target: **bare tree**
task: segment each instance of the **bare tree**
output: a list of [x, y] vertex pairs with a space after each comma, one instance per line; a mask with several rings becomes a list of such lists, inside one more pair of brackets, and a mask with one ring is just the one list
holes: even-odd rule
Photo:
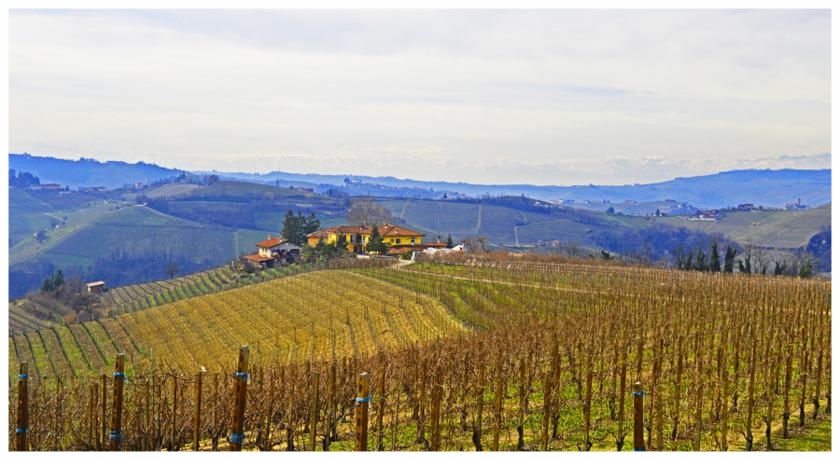
[[350, 223], [355, 225], [376, 226], [390, 222], [392, 218], [390, 211], [385, 207], [374, 202], [369, 198], [354, 199], [347, 213], [347, 219]]

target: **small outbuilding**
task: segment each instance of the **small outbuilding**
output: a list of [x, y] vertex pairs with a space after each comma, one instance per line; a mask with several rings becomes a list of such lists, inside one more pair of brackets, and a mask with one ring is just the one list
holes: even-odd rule
[[105, 281], [95, 281], [93, 282], [86, 283], [86, 290], [88, 294], [99, 294], [105, 292], [106, 288], [106, 284]]

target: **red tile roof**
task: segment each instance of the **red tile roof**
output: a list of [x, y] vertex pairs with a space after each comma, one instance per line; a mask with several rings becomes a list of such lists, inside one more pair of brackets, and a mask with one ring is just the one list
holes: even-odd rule
[[271, 248], [279, 245], [286, 241], [284, 240], [279, 238], [275, 238], [273, 237], [257, 243], [256, 245], [259, 247], [264, 248]]
[[[307, 237], [314, 238], [320, 238], [328, 236], [330, 234], [355, 234], [370, 235], [372, 231], [373, 226], [350, 226], [345, 225], [335, 227], [320, 229], [318, 231], [308, 234]], [[391, 237], [402, 236], [411, 237], [424, 236], [424, 234], [402, 227], [390, 224], [386, 224], [378, 227], [380, 235], [384, 237], [387, 236]]]
[[243, 259], [254, 262], [260, 263], [269, 261], [274, 259], [272, 257], [268, 257], [257, 254], [250, 254], [242, 257]]

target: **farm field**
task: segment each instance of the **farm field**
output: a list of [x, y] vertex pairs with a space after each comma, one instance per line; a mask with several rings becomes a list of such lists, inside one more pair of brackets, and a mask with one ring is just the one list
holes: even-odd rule
[[820, 207], [798, 211], [777, 211], [733, 212], [718, 221], [712, 222], [689, 221], [688, 219], [677, 217], [669, 217], [661, 220], [672, 225], [712, 233], [720, 233], [742, 244], [750, 244], [773, 248], [797, 248], [806, 245], [809, 239], [824, 228], [831, 227], [831, 204]]
[[[27, 350], [37, 347], [49, 361], [38, 364], [33, 380], [95, 375], [104, 369], [91, 366], [96, 355], [103, 356], [109, 364], [114, 359], [102, 349], [125, 351], [129, 355], [133, 366], [141, 368], [160, 364], [184, 372], [203, 366], [210, 370], [221, 371], [227, 358], [224, 352], [245, 342], [253, 345], [262, 359], [295, 362], [307, 359], [324, 359], [330, 355], [354, 356], [460, 332], [465, 328], [438, 302], [410, 291], [353, 273], [338, 271], [320, 271], [275, 280], [213, 294], [175, 300], [170, 297], [171, 288], [155, 295], [170, 303], [111, 318], [81, 323], [91, 340], [79, 340], [65, 332], [80, 329], [55, 326], [17, 335], [10, 339], [10, 350], [24, 350], [10, 361], [10, 377], [20, 359], [31, 355]], [[133, 288], [111, 291], [108, 295], [119, 296]], [[82, 346], [82, 342], [92, 342], [98, 346]]]
[[[627, 267], [594, 262], [547, 263], [476, 258], [462, 263], [417, 263], [399, 268], [354, 268], [313, 272], [178, 302], [70, 329], [80, 351], [67, 347], [68, 333], [57, 328], [14, 338], [10, 345], [11, 371], [19, 359], [32, 359], [40, 378], [70, 371], [78, 375], [55, 390], [47, 384], [34, 402], [42, 413], [50, 413], [61, 400], [66, 420], [46, 419], [31, 423], [34, 450], [93, 449], [104, 441], [98, 429], [99, 400], [69, 395], [89, 395], [98, 380], [86, 376], [109, 370], [115, 350], [125, 350], [128, 358], [124, 444], [126, 450], [189, 449], [195, 401], [191, 391], [198, 365], [209, 368], [201, 428], [202, 450], [225, 449], [230, 431], [231, 374], [238, 345], [248, 342], [252, 351], [243, 448], [255, 450], [310, 450], [314, 439], [317, 450], [348, 450], [354, 448], [352, 409], [356, 375], [369, 371], [371, 386], [369, 450], [632, 450], [633, 381], [641, 382], [644, 392], [645, 442], [648, 450], [764, 450], [791, 447], [801, 433], [823, 436], [830, 421], [831, 353], [831, 281], [741, 276]], [[831, 444], [815, 442], [818, 450]]]

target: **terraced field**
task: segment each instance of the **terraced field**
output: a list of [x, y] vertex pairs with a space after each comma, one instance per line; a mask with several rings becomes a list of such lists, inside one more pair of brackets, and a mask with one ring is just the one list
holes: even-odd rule
[[[190, 298], [245, 286], [286, 276], [290, 276], [318, 268], [317, 266], [289, 265], [290, 266], [268, 269], [252, 274], [238, 272], [228, 266], [221, 267], [174, 279], [118, 287], [110, 289], [98, 300], [100, 310], [95, 317], [103, 317], [132, 312]], [[41, 328], [64, 324], [63, 316], [71, 313], [71, 309], [59, 302], [37, 297], [29, 297], [12, 301], [9, 306], [9, 331], [14, 334], [24, 333]]]
[[[246, 342], [253, 347], [255, 360], [296, 362], [312, 358], [324, 359], [333, 355], [342, 356], [360, 355], [381, 349], [387, 350], [465, 331], [465, 327], [449, 313], [442, 304], [428, 297], [388, 283], [343, 270], [330, 270], [297, 275], [209, 295], [195, 297], [115, 317], [69, 326], [56, 326], [15, 336], [10, 339], [10, 371], [22, 360], [34, 361], [33, 378], [41, 380], [98, 374], [109, 368], [117, 351], [125, 351], [134, 369], [163, 365], [186, 371], [202, 366], [212, 371], [219, 371], [228, 365], [230, 352]], [[184, 284], [176, 289], [195, 290], [194, 285]]]

